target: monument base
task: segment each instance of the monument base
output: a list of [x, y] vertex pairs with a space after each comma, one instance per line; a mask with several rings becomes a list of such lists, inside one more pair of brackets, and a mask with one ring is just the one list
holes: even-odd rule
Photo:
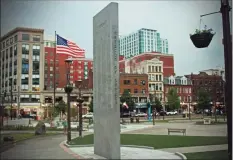
[[[180, 153], [172, 153], [159, 150], [154, 150], [153, 148], [140, 146], [136, 147], [126, 147], [122, 146], [121, 149], [121, 158], [119, 159], [173, 159], [182, 160], [185, 156]], [[69, 148], [72, 152], [77, 154], [83, 158], [86, 159], [108, 159], [95, 154], [94, 153], [94, 147], [92, 146], [89, 146], [85, 147], [73, 147]]]

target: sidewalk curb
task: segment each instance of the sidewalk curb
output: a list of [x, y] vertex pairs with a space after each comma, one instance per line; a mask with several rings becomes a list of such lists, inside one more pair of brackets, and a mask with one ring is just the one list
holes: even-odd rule
[[[64, 145], [68, 148], [81, 147], [93, 147], [94, 145], [94, 144], [80, 145], [70, 145], [65, 142], [67, 141], [64, 141]], [[131, 145], [121, 145], [121, 147], [126, 147], [139, 148], [150, 149], [154, 150], [154, 148], [152, 147], [145, 146]]]
[[60, 143], [59, 146], [67, 153], [73, 156], [74, 158], [79, 159], [88, 159], [86, 158], [81, 156], [75, 153], [68, 148], [70, 147], [67, 147], [66, 142], [67, 141], [64, 141]]
[[187, 160], [187, 157], [183, 154], [179, 152], [175, 152], [175, 155], [179, 156], [182, 160]]

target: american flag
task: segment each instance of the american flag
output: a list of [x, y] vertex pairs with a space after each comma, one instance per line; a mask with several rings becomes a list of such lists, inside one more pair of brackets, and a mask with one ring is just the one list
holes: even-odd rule
[[62, 37], [58, 35], [57, 36], [56, 53], [59, 54], [65, 54], [70, 56], [74, 58], [85, 58], [85, 50], [80, 48], [81, 47], [78, 47], [76, 43], [69, 41]]
[[127, 104], [126, 103], [125, 101], [123, 104], [124, 107], [128, 109], [129, 108]]

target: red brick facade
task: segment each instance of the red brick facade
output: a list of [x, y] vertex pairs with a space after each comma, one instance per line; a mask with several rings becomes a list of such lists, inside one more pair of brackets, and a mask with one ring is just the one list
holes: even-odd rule
[[[76, 81], [82, 79], [80, 80], [88, 79], [89, 71], [91, 68], [92, 70], [93, 61], [92, 59], [88, 59], [84, 58], [82, 59], [74, 60], [72, 64], [71, 63], [71, 68], [70, 81], [74, 83]], [[53, 68], [54, 70], [54, 58], [55, 48], [51, 47], [45, 47], [45, 88], [53, 88], [53, 83], [54, 79], [53, 77], [54, 73]], [[60, 54], [56, 56], [56, 78], [57, 88], [62, 88], [66, 85], [67, 81], [66, 79], [67, 69], [65, 62], [66, 59], [69, 58], [68, 55], [67, 55]]]
[[168, 92], [171, 88], [175, 88], [177, 91], [178, 96], [179, 94], [181, 104], [184, 103], [188, 103], [192, 96], [192, 85], [176, 85], [164, 84], [164, 93], [165, 101], [167, 101], [167, 96]]
[[146, 60], [150, 60], [154, 58], [158, 58], [161, 61], [163, 61], [163, 71], [164, 77], [168, 77], [172, 75], [174, 75], [174, 57], [173, 55], [157, 53], [155, 52], [151, 52], [153, 53], [147, 53], [141, 54], [131, 58], [126, 60], [124, 59], [119, 61], [119, 69], [121, 73], [124, 73], [125, 69], [125, 62], [128, 60], [129, 60], [128, 65], [132, 66], [135, 65], [140, 62]]

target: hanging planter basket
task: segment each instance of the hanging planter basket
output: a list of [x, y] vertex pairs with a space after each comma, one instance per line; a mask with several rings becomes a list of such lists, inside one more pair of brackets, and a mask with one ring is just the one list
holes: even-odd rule
[[71, 93], [73, 89], [74, 88], [70, 85], [66, 85], [64, 88], [65, 92], [67, 93]]
[[191, 35], [190, 33], [190, 38], [192, 41], [195, 47], [200, 48], [205, 48], [209, 46], [210, 42], [211, 42], [213, 37], [216, 34], [212, 32], [212, 29], [208, 29], [207, 31], [206, 26], [204, 30], [195, 30], [197, 31], [193, 34]]

